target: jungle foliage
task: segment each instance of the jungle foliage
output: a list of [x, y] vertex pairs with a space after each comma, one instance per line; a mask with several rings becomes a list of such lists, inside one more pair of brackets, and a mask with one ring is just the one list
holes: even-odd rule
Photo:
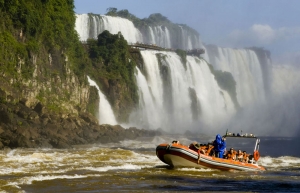
[[89, 49], [89, 55], [92, 60], [93, 71], [89, 71], [95, 77], [99, 76], [110, 81], [115, 81], [122, 85], [126, 87], [127, 92], [123, 93], [128, 100], [132, 100], [136, 102], [138, 101], [137, 89], [134, 76], [135, 68], [136, 64], [132, 59], [129, 50], [127, 42], [121, 33], [116, 34], [112, 34], [106, 30], [99, 34], [97, 40], [91, 39], [87, 41]]
[[185, 24], [175, 24], [171, 22], [168, 18], [159, 13], [156, 13], [152, 14], [147, 18], [141, 19], [130, 13], [127, 9], [121, 10], [118, 11], [117, 8], [112, 7], [107, 9], [107, 11], [106, 15], [112, 16], [116, 16], [128, 19], [128, 20], [132, 21], [135, 26], [136, 27], [141, 30], [145, 30], [150, 26], [167, 26], [169, 30], [171, 30], [170, 34], [171, 33], [176, 34], [180, 32], [181, 31], [181, 27], [186, 29], [188, 31], [199, 36], [199, 33]]
[[[26, 71], [29, 78], [32, 73], [32, 65], [31, 61], [34, 55], [42, 58], [49, 53], [62, 53], [68, 56], [72, 65], [71, 67], [77, 74], [82, 76], [82, 69], [85, 68], [86, 57], [84, 57], [84, 51], [78, 39], [78, 36], [74, 28], [75, 24], [74, 4], [73, 0], [33, 0], [29, 1], [25, 0], [0, 0], [0, 65], [2, 70], [12, 74], [14, 73], [13, 67], [23, 62], [22, 71]], [[43, 65], [46, 61], [40, 61], [39, 65]]]
[[187, 61], [187, 55], [186, 51], [179, 49], [177, 49], [176, 52], [179, 57], [180, 55], [181, 61], [183, 64], [185, 68], [186, 71], [187, 69], [187, 63], [186, 65]]

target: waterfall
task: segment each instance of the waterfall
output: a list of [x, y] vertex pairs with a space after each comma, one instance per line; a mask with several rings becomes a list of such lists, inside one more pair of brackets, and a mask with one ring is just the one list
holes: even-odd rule
[[[300, 123], [299, 118], [300, 107], [299, 102], [299, 98], [300, 88], [299, 84], [300, 78], [300, 71], [296, 69], [283, 66], [278, 66], [272, 65], [270, 60], [265, 53], [257, 53], [249, 49], [240, 49], [222, 48], [215, 46], [206, 46], [207, 53], [203, 57], [217, 69], [230, 72], [233, 76], [236, 82], [237, 96], [239, 104], [242, 108], [228, 123], [228, 128], [229, 128], [235, 131], [246, 130], [264, 135], [272, 135], [291, 136], [298, 132]], [[258, 57], [260, 54], [260, 60]]]
[[206, 62], [201, 59], [189, 56], [187, 58], [187, 63], [183, 64], [180, 57], [176, 53], [172, 52], [142, 51], [141, 52], [145, 65], [145, 75], [137, 68], [136, 80], [139, 89], [140, 103], [138, 111], [133, 113], [131, 121], [139, 126], [154, 129], [161, 128], [165, 130], [181, 132], [188, 130], [199, 130], [203, 126], [214, 129], [219, 128], [227, 120], [228, 116], [235, 112], [234, 106], [228, 93], [224, 90], [220, 89]]
[[300, 83], [300, 71], [299, 69], [295, 69], [287, 66], [273, 66], [272, 71], [272, 84], [271, 86], [272, 94], [276, 95], [276, 96], [285, 94], [290, 93], [296, 90], [300, 90], [299, 81]]
[[253, 102], [257, 100], [265, 100], [265, 93], [263, 79], [263, 75], [260, 63], [258, 58], [254, 51], [250, 50], [243, 49], [239, 49], [223, 48], [218, 47], [213, 50], [207, 47], [207, 51], [204, 57], [207, 61], [213, 65], [215, 69], [230, 72], [233, 76], [236, 82], [236, 88], [238, 101], [241, 106], [244, 106]]
[[155, 44], [160, 47], [177, 49], [177, 48], [186, 50], [203, 47], [199, 37], [198, 33], [187, 29], [181, 26], [176, 24], [172, 27], [164, 26], [163, 25], [151, 26], [139, 29], [135, 27], [133, 23], [130, 20], [119, 17], [115, 17], [103, 15], [89, 14], [77, 14], [75, 28], [79, 35], [81, 41], [85, 41], [89, 38], [97, 38], [97, 36], [105, 30], [108, 30], [111, 34], [116, 34], [120, 31], [124, 37], [130, 44], [138, 42], [149, 44]]
[[105, 95], [103, 94], [98, 86], [95, 81], [91, 80], [89, 76], [87, 76], [90, 86], [94, 86], [97, 88], [100, 99], [99, 102], [99, 114], [98, 121], [99, 119], [99, 124], [109, 124], [114, 125], [118, 124], [115, 117], [112, 109], [111, 106], [108, 101]]
[[153, 44], [155, 44], [165, 48], [170, 48], [172, 47], [171, 43], [169, 30], [165, 27], [161, 26], [157, 26], [151, 27], [149, 25], [149, 30], [151, 35], [150, 38], [149, 42]]
[[143, 37], [139, 30], [135, 28], [132, 22], [126, 19], [118, 17], [107, 16], [103, 15], [77, 14], [76, 17], [77, 17], [76, 22], [75, 28], [79, 35], [81, 41], [85, 41], [89, 38], [97, 38], [97, 36], [105, 30], [107, 30], [111, 33], [114, 34], [118, 34], [116, 33], [121, 32], [125, 39], [130, 43], [135, 43], [139, 41], [141, 42]]

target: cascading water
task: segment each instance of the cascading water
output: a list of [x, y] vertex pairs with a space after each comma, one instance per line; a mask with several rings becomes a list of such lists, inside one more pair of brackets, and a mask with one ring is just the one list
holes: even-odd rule
[[76, 20], [76, 24], [75, 28], [79, 35], [81, 41], [85, 41], [89, 38], [97, 38], [97, 36], [105, 30], [107, 30], [111, 33], [114, 34], [118, 34], [116, 33], [121, 32], [125, 39], [130, 43], [135, 43], [139, 41], [141, 42], [143, 37], [139, 30], [135, 28], [132, 22], [126, 19], [118, 17], [114, 17], [102, 15], [78, 14], [80, 15], [76, 15], [77, 19]]
[[[299, 72], [295, 72], [273, 67], [270, 61], [269, 55], [259, 53], [259, 50], [222, 48], [206, 46], [206, 52], [203, 57], [218, 70], [230, 72], [236, 83], [236, 94], [238, 102], [241, 108], [235, 117], [235, 109], [228, 92], [220, 89], [204, 60], [188, 56], [186, 65], [182, 63], [179, 56], [171, 52], [141, 51], [145, 65], [145, 69], [137, 69], [136, 77], [140, 101], [139, 108], [131, 114], [130, 123], [141, 128], [150, 128], [155, 129], [160, 128], [171, 131], [195, 130], [202, 126], [206, 128], [217, 128], [224, 127], [237, 130], [243, 129], [253, 131], [264, 131], [267, 135], [271, 130], [279, 133], [284, 128], [299, 128], [299, 122], [292, 120], [299, 120], [293, 116], [298, 113], [300, 108], [292, 104], [299, 104], [298, 96], [300, 92], [300, 88], [296, 85]], [[150, 25], [138, 30], [131, 21], [122, 18], [89, 14], [77, 15], [76, 24], [76, 29], [82, 41], [95, 37], [106, 29], [114, 34], [121, 32], [126, 40], [130, 43], [140, 42], [150, 44], [155, 44], [162, 47], [186, 49], [202, 48], [198, 33], [176, 24], [172, 27]], [[283, 124], [287, 122], [295, 124]], [[156, 54], [160, 55], [158, 60]]]
[[99, 102], [99, 117], [98, 115], [99, 124], [109, 124], [114, 125], [118, 124], [115, 117], [110, 104], [109, 103], [105, 95], [103, 94], [98, 86], [95, 81], [91, 80], [89, 76], [87, 76], [90, 86], [94, 86], [97, 88], [100, 99]]
[[[242, 108], [228, 123], [227, 127], [235, 131], [246, 130], [266, 135], [275, 135], [290, 136], [295, 134], [299, 128], [300, 122], [298, 116], [300, 111], [299, 100], [300, 86], [298, 86], [300, 72], [292, 68], [291, 69], [283, 66], [276, 66], [272, 65], [270, 60], [265, 53], [257, 53], [252, 50], [224, 48], [213, 46], [208, 46], [204, 58], [217, 69], [230, 72], [233, 76], [236, 82], [237, 96], [239, 104]], [[257, 56], [260, 55], [260, 60]]]
[[236, 82], [236, 88], [238, 101], [241, 106], [247, 105], [257, 100], [265, 100], [265, 93], [263, 80], [263, 76], [261, 66], [258, 58], [254, 51], [250, 50], [240, 49], [222, 48], [218, 47], [213, 50], [208, 49], [204, 57], [207, 61], [213, 65], [215, 69], [230, 72], [233, 76]]
[[149, 26], [146, 28], [141, 29], [137, 29], [132, 22], [126, 19], [119, 17], [113, 17], [104, 15], [88, 14], [76, 14], [76, 24], [75, 28], [79, 35], [81, 41], [85, 41], [89, 38], [97, 38], [97, 36], [105, 30], [108, 30], [111, 34], [116, 34], [120, 31], [124, 37], [130, 44], [138, 42], [142, 43], [151, 44], [155, 44], [161, 47], [168, 48], [177, 48], [186, 50], [190, 49], [199, 48], [203, 47], [199, 37], [199, 34], [188, 30], [179, 25], [174, 25], [176, 30], [170, 29], [166, 26]]
[[158, 26], [150, 27], [149, 25], [149, 31], [150, 37], [148, 41], [146, 41], [147, 43], [154, 44], [158, 45], [165, 48], [170, 48], [172, 47], [170, 39], [170, 35], [169, 31], [166, 27]]
[[174, 52], [140, 51], [142, 55], [145, 65], [145, 77], [138, 68], [136, 78], [139, 89], [140, 101], [140, 107], [137, 112], [133, 112], [131, 122], [139, 126], [154, 129], [160, 128], [171, 131], [199, 130], [202, 125], [212, 129], [221, 126], [229, 115], [235, 112], [233, 103], [227, 92], [220, 89], [206, 62], [198, 58], [188, 56], [186, 65], [181, 62], [181, 58]]

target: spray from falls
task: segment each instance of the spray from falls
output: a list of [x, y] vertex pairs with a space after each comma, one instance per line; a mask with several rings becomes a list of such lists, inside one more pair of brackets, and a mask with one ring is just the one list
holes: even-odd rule
[[137, 112], [133, 112], [131, 122], [141, 127], [155, 129], [161, 128], [162, 129], [175, 132], [183, 132], [189, 130], [199, 131], [210, 128], [214, 129], [218, 128], [226, 121], [227, 117], [235, 112], [234, 105], [228, 93], [219, 87], [206, 62], [198, 58], [188, 56], [186, 64], [182, 62], [180, 57], [176, 53], [172, 52], [140, 51], [145, 64], [145, 76], [138, 68], [136, 77], [139, 90], [140, 100], [140, 106]]
[[111, 106], [108, 101], [105, 95], [103, 94], [98, 86], [95, 81], [91, 80], [89, 76], [87, 76], [90, 86], [94, 86], [97, 88], [100, 99], [99, 102], [99, 117], [98, 115], [99, 124], [109, 124], [114, 125], [118, 124], [115, 117], [112, 109]]
[[[241, 108], [235, 116], [233, 116], [226, 126], [233, 131], [249, 131], [263, 135], [273, 135], [292, 136], [296, 134], [300, 127], [299, 114], [300, 116], [300, 102], [299, 98], [300, 90], [300, 86], [298, 85], [300, 74], [299, 70], [291, 69], [281, 66], [277, 66], [271, 65], [270, 59], [262, 52], [257, 54], [253, 50], [222, 48], [213, 46], [211, 47], [207, 47], [207, 52], [204, 57], [217, 69], [231, 72], [237, 84], [237, 97]], [[258, 58], [258, 55], [266, 56], [262, 58]]]
[[209, 63], [213, 65], [215, 69], [230, 72], [233, 76], [236, 82], [236, 88], [238, 101], [241, 106], [244, 106], [253, 102], [257, 100], [265, 100], [265, 93], [263, 79], [263, 75], [258, 57], [253, 50], [224, 48], [216, 47], [213, 50], [208, 48], [206, 53], [204, 57]]
[[[203, 56], [206, 60], [188, 56], [185, 64], [177, 54], [170, 52], [141, 51], [144, 62], [144, 69], [136, 68], [136, 77], [139, 95], [139, 108], [130, 115], [130, 124], [141, 128], [162, 129], [170, 131], [199, 130], [203, 131], [209, 129], [213, 132], [220, 128], [239, 131], [246, 130], [263, 134], [282, 133], [285, 129], [293, 133], [300, 127], [299, 118], [300, 111], [299, 102], [300, 87], [296, 86], [300, 72], [289, 71], [282, 69], [277, 69], [272, 66], [269, 55], [260, 53], [254, 49], [236, 49], [205, 46], [206, 52]], [[76, 24], [76, 29], [82, 41], [91, 38], [95, 38], [106, 29], [114, 34], [121, 32], [126, 40], [130, 43], [142, 42], [168, 48], [192, 49], [203, 47], [198, 34], [181, 25], [166, 26], [150, 25], [138, 30], [131, 21], [122, 18], [90, 14], [77, 15]], [[236, 97], [233, 101], [241, 107], [236, 111], [232, 100], [232, 94], [220, 88], [208, 66], [205, 60], [212, 64], [215, 69], [231, 73], [236, 83]]]

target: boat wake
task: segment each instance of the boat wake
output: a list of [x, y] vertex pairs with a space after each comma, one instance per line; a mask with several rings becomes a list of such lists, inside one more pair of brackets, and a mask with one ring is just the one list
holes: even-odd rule
[[298, 157], [284, 156], [276, 158], [270, 157], [271, 156], [267, 156], [265, 157], [261, 157], [259, 161], [258, 162], [269, 170], [274, 170], [292, 168], [299, 168], [300, 171], [300, 158]]

